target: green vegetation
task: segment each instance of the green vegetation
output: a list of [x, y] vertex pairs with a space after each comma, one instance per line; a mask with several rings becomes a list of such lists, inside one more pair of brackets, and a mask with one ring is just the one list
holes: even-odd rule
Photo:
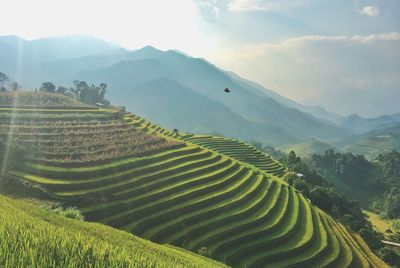
[[350, 153], [339, 153], [329, 150], [322, 155], [312, 155], [308, 161], [309, 164], [325, 177], [331, 179], [335, 184], [345, 195], [355, 197], [364, 203], [363, 205], [373, 210], [380, 211], [381, 216], [391, 219], [400, 218], [400, 153], [396, 151], [380, 154], [373, 162], [366, 159], [361, 155], [354, 155]]
[[54, 107], [83, 108], [90, 108], [90, 106], [84, 104], [76, 100], [70, 98], [61, 94], [53, 93], [46, 93], [28, 92], [18, 91], [16, 92], [0, 92], [0, 108], [6, 107], [10, 107], [15, 108], [24, 106], [26, 108], [33, 107], [31, 108], [51, 107], [56, 108]]
[[59, 89], [62, 93], [75, 99], [87, 104], [93, 105], [97, 104], [108, 105], [109, 101], [105, 99], [105, 95], [107, 91], [107, 84], [101, 83], [97, 86], [93, 84], [89, 86], [85, 81], [74, 81], [74, 88], [67, 89], [63, 90], [63, 88]]
[[[327, 266], [336, 267], [386, 267], [384, 263], [372, 253], [359, 236], [335, 221], [328, 215], [313, 205], [305, 192], [290, 186], [278, 176], [286, 176], [287, 169], [276, 160], [247, 144], [234, 140], [209, 136], [195, 136], [165, 129], [130, 113], [105, 111], [101, 112], [82, 112], [88, 114], [101, 114], [100, 124], [95, 118], [75, 117], [72, 112], [66, 121], [59, 116], [57, 122], [35, 117], [36, 111], [25, 118], [5, 120], [14, 113], [7, 111], [2, 124], [3, 135], [17, 137], [33, 151], [23, 163], [8, 170], [4, 178], [9, 181], [20, 181], [39, 188], [52, 198], [62, 203], [62, 207], [77, 207], [87, 220], [100, 222], [132, 233], [155, 242], [170, 244], [201, 254], [237, 267]], [[116, 254], [118, 261], [126, 254], [125, 248], [96, 245], [97, 230], [92, 238], [70, 236], [78, 241], [74, 247], [67, 241], [63, 243], [70, 258], [81, 251], [90, 257]], [[31, 255], [27, 257], [44, 261], [55, 254], [51, 244], [45, 244], [49, 251], [44, 250], [46, 257]], [[173, 267], [181, 265], [178, 256], [187, 256], [175, 248], [167, 247], [176, 253], [178, 265], [169, 264]], [[107, 230], [101, 229], [105, 234], [104, 242], [114, 238]], [[24, 256], [13, 255], [13, 261], [25, 261]], [[116, 153], [108, 150], [116, 144], [121, 144]], [[101, 150], [109, 157], [91, 158], [87, 156], [102, 156]], [[54, 241], [60, 242], [58, 234], [54, 229]], [[129, 137], [121, 135], [124, 130], [130, 133]], [[48, 213], [56, 217], [57, 213], [57, 209]], [[124, 148], [134, 148], [129, 153], [124, 152]], [[158, 141], [156, 149], [152, 147], [154, 141]], [[71, 220], [65, 218], [65, 224], [69, 225]], [[48, 110], [47, 115], [53, 115], [52, 111]], [[82, 153], [86, 158], [77, 157]], [[152, 262], [149, 256], [145, 261]], [[41, 224], [32, 224], [40, 228]], [[113, 241], [121, 239], [119, 235]], [[61, 115], [67, 113], [56, 111]], [[192, 264], [199, 263], [195, 259]]]
[[379, 133], [375, 134], [376, 133], [367, 134], [363, 135], [355, 142], [344, 147], [343, 151], [347, 152], [351, 152], [354, 154], [361, 154], [370, 159], [374, 159], [380, 155], [380, 154], [384, 154], [393, 150], [400, 151], [400, 134], [396, 131], [390, 131], [390, 128], [387, 132], [383, 133]]
[[285, 151], [289, 153], [290, 151], [294, 151], [298, 155], [302, 157], [308, 156], [314, 154], [323, 154], [325, 151], [330, 150], [336, 150], [333, 146], [326, 142], [312, 139], [312, 141], [304, 143], [293, 145], [287, 148], [286, 149]]
[[0, 195], [0, 267], [11, 267], [206, 267], [224, 267], [223, 265], [211, 260], [185, 252], [181, 250], [155, 244], [118, 230], [99, 224], [91, 223], [70, 219], [40, 208], [28, 201], [11, 199]]
[[[371, 222], [367, 220], [366, 216], [360, 208], [358, 202], [354, 201], [350, 201], [334, 190], [333, 185], [306, 164], [292, 151], [284, 158], [280, 160], [286, 164], [290, 171], [294, 171], [294, 173], [287, 173], [284, 178], [288, 183], [311, 199], [313, 203], [334, 217], [335, 219], [340, 221], [348, 226], [354, 231], [359, 233], [367, 242], [370, 247], [376, 250], [383, 246], [380, 241], [383, 237], [382, 235], [374, 230]], [[296, 173], [301, 175], [300, 177], [295, 174]]]
[[33, 92], [24, 92], [20, 91], [20, 84], [16, 81], [11, 82], [9, 86], [11, 92], [8, 92], [6, 85], [10, 80], [7, 74], [0, 72], [0, 103], [3, 105], [15, 107], [20, 106], [26, 106], [30, 105], [34, 107], [40, 106], [51, 107], [57, 106], [68, 107], [95, 105], [99, 105], [101, 106], [110, 104], [108, 100], [104, 97], [107, 91], [107, 84], [101, 82], [98, 86], [93, 84], [89, 85], [84, 81], [73, 81], [74, 87], [68, 88], [61, 86], [57, 87], [51, 82], [43, 82], [40, 87]]
[[[369, 246], [385, 261], [394, 267], [400, 259], [400, 252], [394, 248], [385, 245], [380, 241], [385, 238], [390, 241], [398, 241], [398, 234], [387, 218], [398, 218], [398, 209], [400, 200], [398, 192], [398, 185], [400, 157], [398, 151], [382, 154], [373, 162], [367, 160], [361, 155], [354, 155], [350, 153], [338, 153], [328, 149], [323, 155], [314, 154], [303, 161], [292, 152], [285, 158], [280, 159], [291, 169], [304, 174], [304, 182], [299, 183], [299, 178], [285, 175], [284, 179], [310, 197], [314, 204], [322, 208], [337, 219], [359, 233]], [[380, 216], [367, 210], [362, 212], [356, 201], [349, 201], [335, 191], [329, 183], [315, 187], [316, 181], [326, 181], [320, 174], [330, 179], [335, 183], [336, 188], [351, 198], [361, 199], [364, 205], [381, 212]], [[368, 216], [372, 224], [367, 220], [364, 214]], [[317, 174], [310, 166], [318, 170]], [[314, 178], [312, 182], [308, 180]]]

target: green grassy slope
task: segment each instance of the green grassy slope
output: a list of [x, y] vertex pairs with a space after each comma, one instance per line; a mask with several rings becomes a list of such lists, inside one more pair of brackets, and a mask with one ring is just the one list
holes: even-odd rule
[[[211, 257], [236, 267], [321, 267], [386, 267], [372, 252], [360, 243], [358, 238], [313, 205], [306, 198], [272, 174], [276, 170], [269, 169], [269, 163], [275, 163], [269, 156], [259, 154], [247, 145], [236, 141], [211, 137], [203, 139], [166, 130], [133, 114], [125, 114], [123, 118], [127, 126], [142, 132], [142, 140], [164, 139], [164, 146], [138, 155], [126, 155], [104, 161], [77, 163], [61, 157], [55, 162], [32, 158], [23, 165], [7, 174], [9, 179], [19, 179], [41, 186], [54, 198], [79, 207], [89, 220], [98, 221], [133, 233], [147, 239], [161, 243], [167, 243], [196, 252], [201, 249], [209, 253]], [[49, 145], [48, 150], [55, 156], [65, 153], [60, 147], [69, 145], [67, 137]], [[90, 129], [93, 120], [79, 117], [79, 128]], [[45, 128], [45, 121], [40, 121], [43, 125], [36, 134], [40, 143], [43, 132], [57, 130]], [[78, 138], [93, 139], [93, 134], [88, 135], [84, 133], [75, 133]], [[113, 139], [106, 136], [101, 142], [109, 144]], [[17, 123], [11, 120], [8, 124], [26, 124], [23, 119]], [[64, 127], [72, 132], [73, 125], [68, 124]], [[126, 147], [136, 146], [132, 143], [126, 143]], [[255, 165], [243, 163], [246, 159]], [[201, 147], [195, 143], [205, 141]], [[82, 143], [76, 147], [82, 149]]]
[[325, 153], [325, 151], [332, 149], [336, 151], [338, 150], [333, 146], [326, 142], [315, 140], [309, 142], [293, 145], [285, 149], [286, 152], [295, 151], [296, 155], [303, 156], [308, 156], [315, 153], [316, 154], [321, 154]]
[[209, 259], [176, 249], [156, 244], [116, 229], [99, 224], [84, 222], [63, 217], [44, 210], [37, 207], [27, 200], [16, 200], [0, 195], [0, 267], [205, 267], [224, 267], [224, 265]]

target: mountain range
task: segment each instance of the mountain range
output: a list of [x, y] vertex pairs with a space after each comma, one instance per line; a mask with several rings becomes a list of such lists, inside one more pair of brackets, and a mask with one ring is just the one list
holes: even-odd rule
[[[162, 51], [150, 46], [135, 50], [129, 50], [93, 37], [82, 35], [38, 39], [30, 41], [14, 36], [0, 36], [0, 71], [19, 82], [24, 90], [38, 88], [43, 81], [50, 81], [55, 84], [70, 87], [74, 80], [82, 80], [96, 84], [103, 82], [108, 84], [107, 97], [112, 103], [125, 106], [127, 109], [166, 127], [197, 133], [213, 133], [249, 141], [253, 140], [282, 148], [296, 144], [303, 144], [317, 139], [343, 148], [359, 141], [359, 135], [400, 125], [400, 114], [372, 119], [367, 119], [354, 115], [346, 117], [329, 112], [320, 107], [303, 105], [282, 96], [254, 82], [242, 78], [238, 75], [224, 70], [201, 58], [193, 58], [175, 50]], [[224, 88], [229, 88], [231, 92], [225, 93]]]

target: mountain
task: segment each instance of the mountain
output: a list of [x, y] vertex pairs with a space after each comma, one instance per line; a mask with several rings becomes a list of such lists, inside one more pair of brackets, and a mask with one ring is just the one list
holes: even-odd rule
[[[278, 133], [282, 133], [284, 137], [297, 137], [283, 143], [275, 139], [269, 139], [268, 142], [278, 146], [306, 140], [313, 136], [323, 139], [332, 139], [347, 136], [347, 132], [324, 120], [302, 112], [296, 109], [287, 107], [264, 94], [259, 90], [236, 83], [230, 76], [213, 65], [202, 59], [191, 58], [174, 51], [161, 51], [149, 47], [129, 53], [124, 57], [129, 59], [102, 68], [79, 71], [70, 75], [59, 81], [63, 83], [76, 79], [99, 83], [103, 81], [107, 82], [111, 89], [108, 96], [113, 102], [122, 104], [128, 108], [135, 108], [125, 94], [144, 94], [135, 92], [142, 83], [158, 78], [165, 77], [182, 85], [199, 95], [217, 102], [231, 110], [231, 112], [246, 120], [255, 126], [242, 130], [248, 132], [247, 140], [256, 139], [258, 135], [252, 134], [250, 129], [259, 129], [255, 125], [267, 125]], [[244, 138], [236, 132], [223, 131], [224, 134], [239, 138]], [[142, 102], [156, 104], [151, 95]], [[227, 94], [222, 91], [226, 87], [230, 88], [233, 93]], [[100, 61], [110, 63], [112, 62], [103, 57]], [[178, 95], [177, 99], [184, 103], [185, 99]], [[163, 91], [164, 85], [159, 82], [159, 89]], [[159, 123], [160, 120], [153, 115], [152, 119]], [[163, 105], [171, 105], [171, 103], [164, 103]], [[268, 141], [262, 138], [261, 142]], [[189, 129], [185, 125], [183, 129]], [[195, 131], [196, 127], [190, 130]], [[95, 61], [92, 56], [91, 61]], [[140, 114], [140, 109], [136, 111]], [[202, 120], [206, 122], [212, 121]]]
[[166, 126], [171, 129], [175, 128], [185, 132], [204, 133], [218, 133], [226, 135], [233, 135], [238, 138], [245, 139], [268, 140], [273, 140], [280, 144], [284, 144], [298, 139], [294, 136], [290, 135], [278, 128], [264, 123], [250, 121], [233, 112], [221, 103], [201, 95], [182, 85], [166, 77], [160, 77], [146, 82], [128, 90], [123, 93], [114, 95], [111, 100], [136, 110], [138, 114], [158, 123]]
[[86, 35], [71, 35], [65, 36], [43, 38], [30, 41], [16, 36], [0, 36], [0, 51], [2, 58], [6, 56], [11, 57], [30, 58], [39, 61], [47, 61], [59, 59], [64, 59], [81, 57], [91, 55], [110, 53], [119, 47], [117, 45], [109, 43], [97, 38]]
[[363, 118], [356, 114], [352, 114], [344, 118], [340, 122], [340, 126], [349, 130], [357, 134], [365, 133], [382, 129], [383, 130], [391, 127], [400, 125], [400, 115], [398, 114], [390, 115], [386, 115], [374, 118]]
[[24, 39], [16, 36], [0, 36], [0, 70], [8, 75], [12, 78], [17, 79], [21, 84], [33, 85], [32, 80], [37, 84], [35, 77], [45, 78], [48, 74], [42, 69], [45, 62], [61, 59], [75, 58], [84, 56], [108, 53], [115, 51], [118, 47], [114, 44], [108, 43], [100, 39], [85, 35], [72, 35], [68, 36], [64, 36], [38, 39], [30, 41]]
[[283, 105], [288, 107], [297, 109], [305, 113], [308, 113], [316, 117], [326, 120], [329, 122], [338, 123], [343, 117], [337, 114], [327, 111], [321, 107], [317, 106], [310, 106], [301, 104], [280, 95], [275, 92], [264, 87], [252, 81], [242, 78], [238, 75], [232, 72], [225, 72], [233, 78], [236, 82], [241, 84], [249, 89], [254, 89], [253, 92], [261, 94], [261, 96], [266, 96], [271, 98], [277, 101]]
[[[327, 140], [339, 140], [351, 135], [351, 131], [340, 127], [330, 121], [336, 121], [340, 118], [317, 107], [307, 107], [296, 103], [239, 76], [222, 70], [203, 59], [193, 58], [173, 50], [161, 51], [149, 46], [133, 51], [126, 50], [95, 38], [80, 36], [41, 39], [32, 41], [9, 37], [15, 41], [9, 42], [8, 48], [18, 52], [18, 42], [23, 43], [21, 54], [36, 55], [19, 61], [15, 57], [8, 60], [9, 65], [0, 62], [0, 69], [16, 79], [26, 88], [37, 88], [42, 81], [52, 81], [59, 85], [70, 86], [74, 80], [84, 80], [90, 83], [106, 82], [109, 87], [108, 98], [114, 102], [125, 106], [129, 109], [134, 109], [137, 113], [150, 116], [153, 121], [169, 124], [164, 118], [178, 107], [176, 103], [184, 104], [187, 96], [193, 105], [186, 106], [185, 113], [195, 115], [201, 105], [205, 110], [209, 104], [211, 110], [223, 111], [225, 121], [216, 123], [216, 113], [213, 120], [209, 120], [210, 113], [198, 113], [196, 122], [187, 117], [180, 120], [179, 128], [197, 132], [201, 129], [208, 132], [220, 132], [227, 136], [249, 140], [253, 140], [281, 147], [308, 141], [312, 138]], [[160, 106], [158, 114], [149, 115], [143, 105], [136, 109], [134, 97], [145, 103]], [[171, 83], [160, 83], [160, 78], [166, 78], [182, 86], [191, 97], [171, 90]], [[145, 92], [144, 87], [151, 87], [153, 91], [164, 94], [169, 91], [174, 97], [163, 95], [164, 102], [159, 98], [157, 104], [151, 94]], [[227, 94], [222, 91], [227, 87], [231, 89], [231, 93]], [[240, 129], [228, 125], [237, 122]], [[7, 37], [2, 37], [0, 43], [6, 43]], [[60, 45], [64, 39], [68, 46], [64, 47]], [[29, 53], [37, 49], [38, 53]], [[49, 51], [48, 56], [43, 50]], [[157, 83], [158, 89], [153, 89]], [[11, 71], [18, 68], [18, 72]]]
[[365, 155], [368, 159], [374, 159], [380, 154], [394, 150], [400, 151], [400, 124], [398, 124], [393, 126], [372, 131], [365, 133], [344, 140], [340, 143], [344, 151], [351, 152], [357, 154], [361, 154]]

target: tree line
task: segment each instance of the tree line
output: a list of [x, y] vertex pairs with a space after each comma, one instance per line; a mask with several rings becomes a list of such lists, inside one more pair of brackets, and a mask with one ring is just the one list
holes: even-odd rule
[[[350, 200], [334, 189], [333, 184], [328, 178], [334, 176], [352, 186], [368, 190], [372, 189], [382, 195], [374, 204], [375, 208], [380, 210], [383, 217], [394, 219], [392, 229], [400, 235], [400, 153], [396, 151], [379, 155], [373, 164], [361, 155], [354, 155], [350, 153], [341, 153], [329, 150], [322, 154], [314, 154], [304, 159], [300, 157], [293, 151], [287, 154], [270, 146], [263, 146], [259, 143], [252, 142], [253, 146], [279, 159], [290, 171], [283, 178], [287, 183], [302, 193], [316, 205], [339, 221], [357, 232], [367, 243], [372, 250], [386, 262], [394, 267], [400, 263], [400, 251], [383, 245], [381, 241], [384, 237], [381, 233], [375, 231], [371, 223], [363, 212], [358, 202], [354, 200]], [[382, 173], [375, 172], [377, 167], [382, 169]], [[384, 174], [377, 178], [376, 174]], [[370, 190], [365, 192], [370, 194]]]
[[0, 72], [0, 92], [6, 92], [7, 90], [7, 85], [9, 85], [8, 89], [12, 90], [13, 91], [17, 91], [21, 88], [20, 84], [16, 81], [11, 80], [5, 73]]
[[[56, 93], [65, 95], [86, 104], [93, 105], [109, 105], [110, 103], [105, 97], [107, 90], [107, 83], [101, 83], [98, 85], [92, 84], [90, 85], [84, 81], [79, 81], [77, 80], [73, 82], [74, 86], [69, 88], [62, 86], [57, 86], [51, 82], [46, 81], [42, 83], [38, 89], [35, 89], [36, 92], [52, 93]], [[0, 72], [0, 92], [15, 91], [19, 91], [21, 88], [20, 84], [16, 81], [12, 81], [5, 73]]]

